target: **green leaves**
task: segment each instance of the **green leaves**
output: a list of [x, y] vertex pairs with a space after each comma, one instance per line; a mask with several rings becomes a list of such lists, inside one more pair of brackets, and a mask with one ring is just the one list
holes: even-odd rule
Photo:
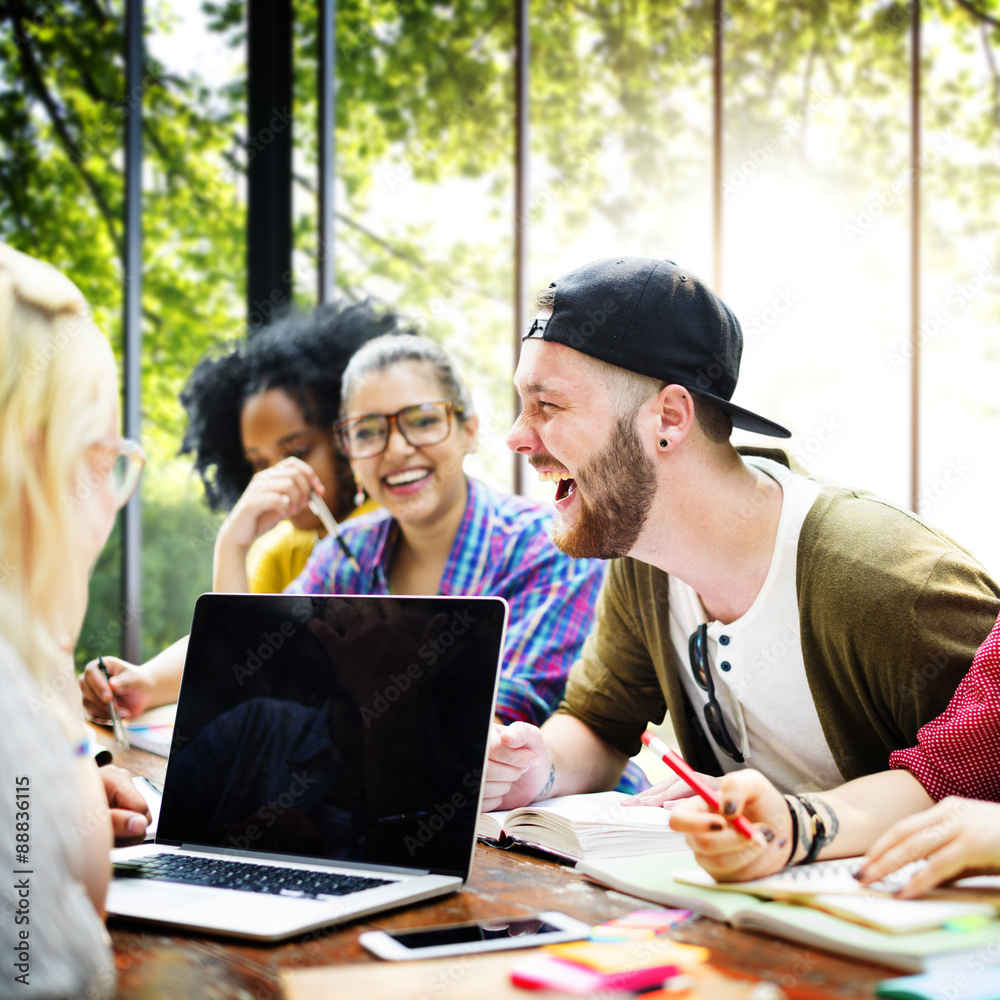
[[[669, 254], [686, 207], [710, 197], [713, 21], [712, 0], [533, 0], [530, 39], [532, 176], [527, 220], [512, 219], [514, 0], [337, 0], [337, 277], [348, 297], [375, 296], [403, 308], [460, 357], [486, 414], [483, 465], [501, 482], [507, 458], [500, 438], [510, 415], [511, 251], [514, 224], [530, 223], [532, 286], [595, 246]], [[146, 445], [161, 464], [175, 454], [184, 423], [177, 395], [192, 366], [212, 345], [244, 334], [246, 79], [220, 79], [207, 66], [189, 74], [149, 57], [141, 94], [124, 93], [122, 5], [95, 0], [0, 0], [0, 237], [63, 268], [79, 283], [116, 347], [120, 343], [123, 119], [140, 96], [144, 114], [143, 393]], [[730, 0], [724, 5], [726, 176], [771, 139], [796, 154], [803, 170], [867, 192], [873, 179], [906, 176], [910, 4], [895, 0], [864, 4], [856, 0]], [[996, 155], [1000, 116], [998, 0], [934, 0], [925, 4], [925, 131], [929, 139], [953, 133], [957, 155], [943, 156], [925, 172], [931, 247], [947, 245], [949, 231], [985, 232], [994, 223], [1000, 186]], [[302, 306], [313, 302], [316, 237], [315, 213], [317, 4], [295, 0], [296, 296]], [[241, 52], [245, 33], [242, 1], [203, 3], [204, 25], [224, 49]], [[147, 5], [147, 37], [189, 31], [200, 22], [164, 1]], [[170, 549], [158, 524], [167, 508], [153, 506], [146, 532], [147, 580]], [[144, 488], [153, 497], [170, 482], [153, 461]], [[208, 585], [207, 562], [191, 569], [186, 595]], [[148, 622], [161, 612], [149, 601]]]

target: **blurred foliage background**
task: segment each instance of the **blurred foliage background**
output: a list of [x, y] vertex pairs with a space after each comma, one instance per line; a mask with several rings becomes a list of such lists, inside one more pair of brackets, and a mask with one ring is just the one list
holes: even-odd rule
[[[347, 298], [372, 296], [409, 314], [460, 358], [482, 414], [485, 441], [472, 470], [500, 487], [510, 487], [511, 461], [502, 440], [512, 414], [512, 251], [514, 225], [528, 226], [531, 288], [592, 257], [623, 253], [672, 257], [712, 277], [712, 3], [668, 0], [533, 0], [531, 11], [531, 179], [527, 218], [512, 217], [514, 5], [500, 0], [340, 0], [337, 5], [337, 282]], [[120, 348], [123, 110], [141, 96], [144, 115], [143, 439], [151, 458], [142, 486], [144, 524], [142, 609], [119, 605], [117, 534], [97, 565], [78, 661], [115, 648], [123, 619], [141, 612], [146, 657], [186, 632], [195, 596], [208, 586], [216, 517], [208, 513], [187, 459], [176, 456], [184, 422], [177, 396], [194, 363], [217, 344], [245, 335], [245, 12], [241, 1], [147, 0], [147, 71], [141, 94], [125, 94], [121, 0], [0, 0], [0, 238], [61, 267], [80, 285], [116, 348]], [[889, 0], [733, 0], [725, 4], [723, 293], [743, 320], [748, 345], [738, 399], [793, 428], [792, 450], [812, 469], [908, 502], [910, 5]], [[989, 463], [1000, 428], [1000, 266], [996, 254], [1000, 175], [1000, 0], [927, 0], [923, 5], [923, 190], [922, 250], [924, 379], [921, 507], [1000, 572], [1000, 538], [993, 517], [997, 484]], [[316, 282], [316, 8], [307, 0], [295, 0], [295, 278], [297, 303], [309, 307]]]

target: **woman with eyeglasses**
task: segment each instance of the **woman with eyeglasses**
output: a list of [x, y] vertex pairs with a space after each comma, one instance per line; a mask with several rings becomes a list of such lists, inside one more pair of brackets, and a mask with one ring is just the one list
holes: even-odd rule
[[[561, 553], [549, 539], [551, 515], [546, 507], [523, 498], [502, 494], [464, 475], [463, 458], [476, 446], [478, 423], [467, 392], [449, 356], [431, 341], [408, 334], [389, 334], [369, 341], [352, 357], [341, 382], [342, 419], [335, 430], [357, 482], [353, 503], [363, 505], [366, 492], [376, 510], [345, 522], [341, 534], [351, 556], [329, 535], [317, 542], [301, 576], [286, 589], [302, 593], [494, 594], [508, 598], [511, 609], [497, 710], [499, 720], [540, 723], [553, 711], [563, 691], [566, 675], [589, 629], [604, 566], [598, 560], [574, 560]], [[127, 717], [153, 706], [177, 700], [186, 644], [185, 638], [140, 669], [126, 669], [120, 660], [104, 657], [110, 669], [122, 672], [111, 681], [123, 715]], [[112, 691], [92, 664], [82, 680], [85, 703], [94, 714], [106, 714]], [[291, 512], [304, 510], [313, 481], [290, 477], [282, 486], [283, 508]], [[632, 764], [619, 788], [634, 791], [646, 783]]]
[[575, 560], [558, 551], [550, 538], [551, 515], [546, 507], [522, 497], [500, 493], [464, 474], [463, 461], [477, 446], [478, 422], [469, 395], [449, 355], [427, 338], [389, 336], [370, 341], [355, 354], [344, 373], [338, 435], [360, 488], [381, 507], [344, 525], [343, 536], [357, 563], [357, 568], [331, 537], [318, 543], [302, 575], [286, 590], [296, 593], [493, 595], [505, 597], [511, 606], [496, 715], [505, 724], [520, 720], [538, 724], [554, 710], [563, 692], [566, 675], [589, 629], [604, 566], [599, 560]]
[[94, 324], [79, 289], [61, 273], [0, 243], [0, 624], [0, 765], [2, 772], [0, 863], [4, 871], [0, 927], [7, 995], [105, 997], [114, 992], [114, 965], [102, 917], [110, 870], [108, 851], [116, 833], [123, 842], [141, 838], [149, 819], [145, 804], [122, 769], [95, 767], [73, 672], [72, 653], [83, 621], [90, 574], [121, 507], [136, 488], [144, 460], [140, 447], [120, 438], [116, 364], [108, 342]]
[[[321, 498], [338, 522], [356, 513], [352, 472], [336, 446], [332, 426], [339, 414], [342, 372], [357, 348], [376, 337], [403, 329], [397, 315], [366, 303], [329, 304], [307, 313], [292, 313], [197, 363], [180, 397], [189, 417], [181, 452], [192, 453], [211, 509], [230, 511], [214, 543], [213, 589], [220, 592], [278, 593], [300, 574], [313, 548], [326, 529], [309, 505], [311, 490]], [[114, 656], [103, 657], [112, 681], [106, 681], [95, 660], [89, 663], [80, 681], [86, 707], [97, 718], [107, 718], [112, 689], [123, 717], [130, 718], [152, 706], [176, 700], [187, 647], [186, 636], [138, 668]]]

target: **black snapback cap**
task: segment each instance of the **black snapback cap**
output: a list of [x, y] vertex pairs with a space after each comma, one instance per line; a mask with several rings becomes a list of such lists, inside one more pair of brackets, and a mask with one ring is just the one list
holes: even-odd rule
[[786, 428], [729, 402], [737, 384], [743, 341], [740, 324], [728, 306], [702, 281], [670, 260], [624, 257], [598, 260], [561, 276], [549, 286], [554, 289], [553, 311], [549, 320], [536, 319], [524, 339], [537, 338], [558, 343], [627, 370], [684, 386], [694, 394], [710, 401], [730, 416], [735, 427], [764, 435], [787, 438], [792, 435]]

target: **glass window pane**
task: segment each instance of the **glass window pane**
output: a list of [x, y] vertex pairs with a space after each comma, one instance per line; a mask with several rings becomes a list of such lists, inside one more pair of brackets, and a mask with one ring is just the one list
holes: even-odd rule
[[1000, 430], [1000, 260], [996, 247], [1000, 182], [995, 156], [1000, 132], [998, 35], [968, 11], [957, 7], [947, 15], [927, 12], [924, 27], [924, 117], [922, 267], [921, 366], [922, 371], [920, 512], [971, 550], [995, 576], [1000, 573], [1000, 534], [996, 518], [996, 456]]
[[909, 373], [906, 361], [894, 366], [893, 356], [904, 349], [908, 333], [908, 56], [905, 24], [883, 28], [850, 9], [785, 4], [770, 7], [773, 22], [755, 5], [734, 5], [726, 28], [725, 83], [726, 142], [723, 176], [725, 203], [723, 295], [742, 319], [747, 347], [736, 400], [787, 426], [794, 434], [787, 447], [811, 472], [877, 492], [903, 505], [909, 505]]
[[[623, 4], [604, 2], [590, 5], [552, 4], [533, 21], [531, 57], [531, 162], [527, 217], [529, 242], [528, 297], [561, 274], [594, 259], [620, 255], [670, 258], [711, 279], [712, 255], [712, 29], [710, 4], [696, 7], [675, 2]], [[551, 501], [553, 486], [526, 476], [527, 492]]]

